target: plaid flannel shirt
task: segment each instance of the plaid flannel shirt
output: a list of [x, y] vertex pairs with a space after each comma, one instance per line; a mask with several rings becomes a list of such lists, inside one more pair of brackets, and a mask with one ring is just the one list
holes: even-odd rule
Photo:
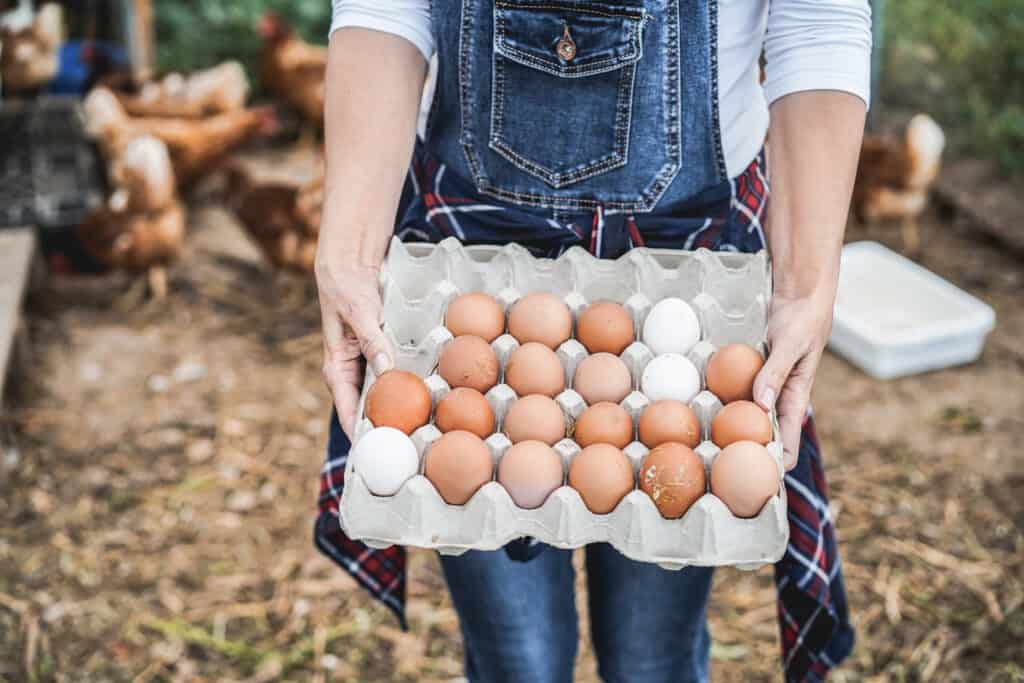
[[[636, 246], [754, 252], [766, 246], [762, 224], [769, 195], [762, 152], [739, 177], [680, 205], [649, 214], [627, 214], [599, 210], [591, 214], [567, 216], [565, 220], [542, 219], [513, 205], [486, 201], [473, 186], [417, 147], [396, 232], [402, 240], [436, 242], [452, 235], [468, 244], [519, 243], [538, 256], [554, 257], [576, 244], [599, 256], [613, 258]], [[849, 618], [836, 538], [830, 514], [822, 460], [812, 418], [808, 417], [803, 428], [797, 467], [785, 475], [791, 540], [784, 556], [775, 566], [783, 665], [786, 681], [821, 682], [852, 649], [854, 634]], [[315, 545], [347, 571], [375, 597], [392, 609], [405, 629], [406, 551], [399, 545], [376, 550], [348, 538], [339, 525], [339, 507], [349, 443], [333, 414], [327, 457], [321, 473], [319, 513], [314, 532]], [[546, 547], [531, 538], [512, 542], [505, 549], [513, 559], [528, 561]]]

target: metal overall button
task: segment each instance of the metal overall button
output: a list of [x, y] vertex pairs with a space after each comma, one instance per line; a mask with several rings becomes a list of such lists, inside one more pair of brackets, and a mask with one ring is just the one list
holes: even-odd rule
[[567, 22], [564, 26], [563, 34], [556, 45], [556, 53], [564, 62], [572, 61], [576, 55], [577, 49], [575, 42], [570, 34]]

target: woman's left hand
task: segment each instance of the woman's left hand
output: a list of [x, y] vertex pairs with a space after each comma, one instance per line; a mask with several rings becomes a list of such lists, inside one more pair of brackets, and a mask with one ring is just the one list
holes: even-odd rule
[[755, 382], [754, 395], [756, 402], [764, 409], [776, 408], [784, 451], [784, 464], [787, 471], [796, 466], [803, 423], [807, 412], [814, 378], [831, 330], [834, 296], [824, 292], [803, 296], [784, 296], [777, 292], [773, 297], [769, 313], [767, 338], [769, 355]]

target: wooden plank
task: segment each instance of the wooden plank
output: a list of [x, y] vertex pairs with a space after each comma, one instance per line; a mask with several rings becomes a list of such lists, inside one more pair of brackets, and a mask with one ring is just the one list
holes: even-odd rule
[[1002, 243], [1013, 251], [1024, 253], [1024, 198], [1017, 187], [998, 171], [992, 163], [980, 160], [964, 159], [945, 164], [934, 189], [934, 196], [938, 202], [952, 208], [966, 217], [973, 227]]
[[35, 234], [32, 228], [0, 229], [0, 397], [2, 395], [15, 338], [19, 328], [22, 303], [27, 286], [35, 248]]

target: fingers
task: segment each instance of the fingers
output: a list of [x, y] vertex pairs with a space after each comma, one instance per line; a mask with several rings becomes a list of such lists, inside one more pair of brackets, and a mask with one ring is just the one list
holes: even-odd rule
[[765, 410], [769, 411], [776, 407], [776, 403], [782, 392], [783, 388], [793, 369], [803, 354], [802, 350], [794, 343], [787, 339], [782, 339], [771, 347], [769, 355], [754, 384], [753, 393], [756, 402]]
[[[793, 469], [797, 463], [803, 423], [809, 401], [801, 387], [791, 388], [787, 385], [777, 404], [777, 413], [784, 452], [783, 457], [783, 463], [786, 471]], [[799, 378], [795, 378], [790, 380], [795, 382]]]
[[754, 394], [756, 402], [765, 410], [776, 409], [783, 449], [783, 461], [786, 471], [791, 470], [797, 463], [802, 428], [809, 401], [815, 363], [798, 343], [785, 337], [773, 345], [764, 366], [755, 381]]
[[337, 411], [340, 424], [347, 435], [351, 438], [353, 432], [363, 378], [360, 345], [354, 335], [345, 333], [341, 320], [336, 314], [324, 311], [323, 318], [324, 343], [323, 374], [324, 380], [330, 391]]
[[372, 301], [364, 297], [342, 305], [341, 316], [350, 328], [358, 341], [360, 352], [366, 359], [374, 373], [378, 375], [392, 368], [394, 364], [391, 346], [381, 327], [382, 308], [379, 299]]

